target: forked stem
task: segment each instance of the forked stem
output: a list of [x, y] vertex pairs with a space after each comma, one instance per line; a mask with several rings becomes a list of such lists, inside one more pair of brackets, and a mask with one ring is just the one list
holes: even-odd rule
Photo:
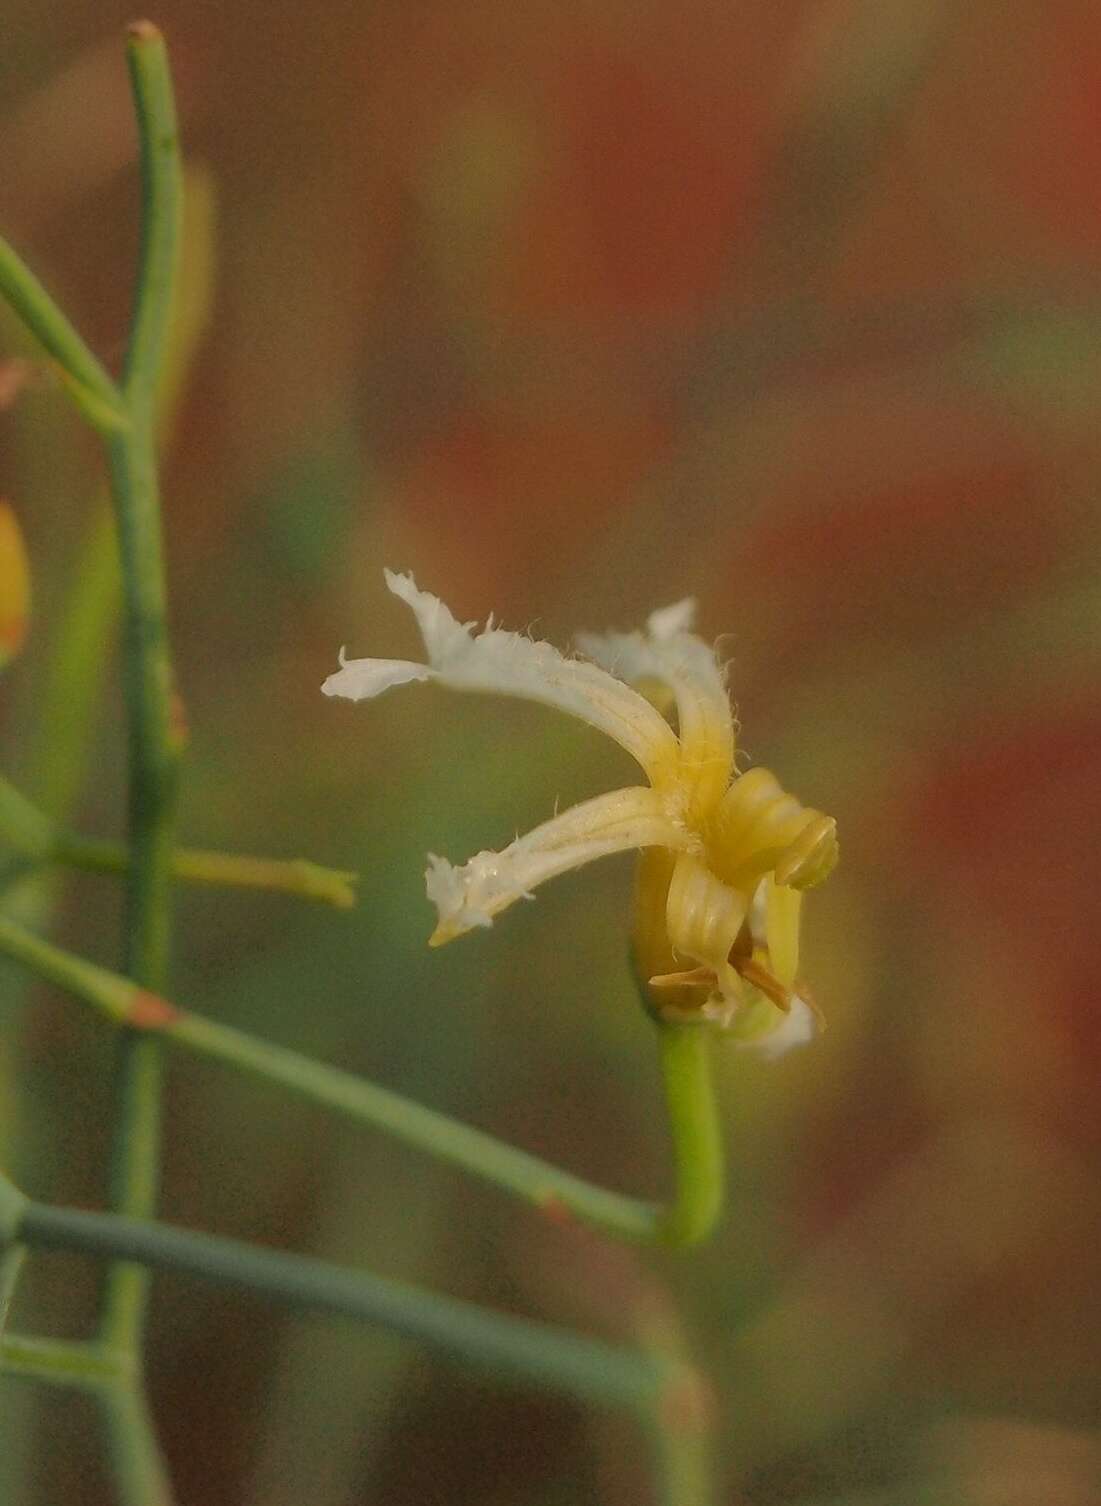
[[[125, 1506], [170, 1506], [171, 1491], [140, 1377], [150, 1267], [161, 1266], [260, 1292], [285, 1302], [379, 1322], [499, 1373], [519, 1376], [593, 1402], [628, 1407], [655, 1433], [667, 1506], [706, 1506], [710, 1490], [691, 1428], [681, 1436], [675, 1413], [694, 1383], [686, 1368], [634, 1350], [598, 1342], [302, 1257], [166, 1227], [153, 1221], [160, 1162], [161, 1041], [163, 1037], [397, 1136], [554, 1213], [565, 1213], [623, 1239], [680, 1246], [699, 1240], [714, 1227], [722, 1202], [722, 1153], [706, 1036], [691, 1027], [661, 1027], [661, 1056], [676, 1178], [674, 1201], [666, 1207], [605, 1190], [384, 1088], [181, 1010], [167, 1002], [171, 877], [185, 865], [175, 846], [175, 789], [180, 744], [168, 643], [156, 451], [156, 418], [180, 238], [181, 171], [171, 80], [163, 38], [148, 21], [129, 30], [128, 59], [139, 132], [142, 190], [142, 237], [133, 320], [121, 382], [114, 381], [17, 255], [0, 241], [0, 289], [56, 362], [80, 410], [106, 438], [123, 580], [124, 664], [129, 749], [128, 842], [125, 850], [76, 840], [48, 856], [92, 868], [126, 871], [127, 913], [123, 976], [84, 962], [0, 916], [0, 949], [91, 1003], [120, 1026], [110, 1183], [111, 1212], [97, 1214], [30, 1203], [0, 1177], [0, 1310], [14, 1286], [22, 1245], [80, 1251], [109, 1261], [96, 1339], [86, 1344], [15, 1337], [0, 1341], [0, 1370], [92, 1388], [100, 1399], [111, 1441], [116, 1481]], [[249, 883], [316, 893], [319, 870], [193, 853], [190, 876], [200, 881]], [[19, 837], [30, 850], [58, 837], [51, 824], [25, 804], [14, 812]], [[342, 874], [320, 880], [333, 902], [343, 903]]]

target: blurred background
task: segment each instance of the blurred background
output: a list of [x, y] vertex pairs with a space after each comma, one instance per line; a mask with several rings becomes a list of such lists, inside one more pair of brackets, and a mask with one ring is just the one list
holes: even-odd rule
[[[657, 1194], [668, 1174], [653, 1043], [624, 962], [630, 862], [614, 860], [557, 882], [486, 934], [429, 954], [425, 851], [462, 859], [625, 777], [627, 758], [582, 727], [534, 707], [412, 691], [359, 708], [318, 695], [337, 653], [415, 655], [412, 623], [382, 587], [382, 565], [411, 569], [463, 619], [497, 617], [564, 645], [577, 627], [634, 626], [653, 608], [694, 593], [706, 637], [725, 635], [747, 751], [841, 824], [843, 864], [807, 905], [803, 966], [830, 1024], [815, 1046], [772, 1066], [719, 1050], [733, 1188], [724, 1231], [698, 1254], [643, 1258], [563, 1229], [427, 1160], [194, 1059], [172, 1060], [163, 1208], [171, 1220], [320, 1254], [624, 1341], [657, 1310], [714, 1380], [723, 1506], [1086, 1506], [1101, 1501], [1099, 942], [1095, 897], [1101, 875], [1099, 482], [1101, 478], [1101, 17], [1087, 0], [771, 0], [548, 4], [163, 0], [191, 161], [189, 261], [197, 344], [164, 475], [174, 635], [191, 733], [181, 824], [188, 843], [312, 859], [362, 872], [359, 907], [344, 914], [269, 895], [180, 891], [175, 994], [188, 1006], [357, 1070], [610, 1185]], [[391, 1338], [158, 1277], [150, 1338], [153, 1396], [183, 1506], [547, 1506], [648, 1501], [645, 1460], [627, 1423], [465, 1374]], [[115, 0], [9, 0], [0, 68], [0, 222], [108, 362], [122, 350], [136, 234], [135, 147]], [[94, 835], [120, 831], [123, 761], [115, 665], [92, 672], [111, 614], [94, 608], [81, 695], [50, 677], [97, 518], [98, 450], [26, 349], [4, 314], [0, 484], [26, 529], [36, 592], [29, 642], [5, 681], [3, 768]], [[38, 1198], [99, 1205], [108, 1119], [108, 1041], [78, 1005], [4, 972], [0, 1157]], [[0, 1382], [3, 1500], [101, 1506], [110, 1499], [96, 1417], [83, 1398]], [[96, 1292], [88, 1263], [39, 1257], [19, 1293], [19, 1326], [86, 1333]], [[112, 880], [82, 876], [55, 892], [52, 934], [111, 965], [121, 917]]]

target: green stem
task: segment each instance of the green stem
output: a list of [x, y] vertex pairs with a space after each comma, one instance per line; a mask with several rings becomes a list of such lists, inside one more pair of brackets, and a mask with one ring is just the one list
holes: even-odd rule
[[129, 734], [130, 781], [128, 818], [130, 862], [128, 872], [125, 972], [148, 987], [163, 987], [168, 965], [169, 901], [177, 758], [173, 728], [173, 680], [168, 646], [157, 483], [152, 437], [148, 430], [111, 445], [110, 459], [123, 565], [125, 625], [124, 652]]
[[27, 1201], [19, 1191], [4, 1178], [0, 1176], [0, 1342], [2, 1342], [8, 1314], [20, 1276], [25, 1254], [24, 1246], [19, 1242], [19, 1231]]
[[[340, 909], [352, 908], [356, 901], [355, 884], [359, 877], [355, 872], [331, 869], [303, 859], [274, 859], [202, 849], [176, 848], [171, 855], [171, 875], [176, 879], [199, 885], [256, 889], [272, 893], [282, 893], [329, 904]], [[129, 868], [129, 854], [121, 843], [67, 836], [59, 841], [54, 855], [58, 861], [90, 872], [123, 873]]]
[[[346, 909], [354, 906], [356, 873], [326, 868], [305, 860], [280, 860], [198, 849], [174, 848], [170, 861], [172, 878], [188, 882], [219, 887], [242, 887], [289, 894]], [[90, 872], [124, 874], [130, 867], [129, 853], [122, 843], [85, 838], [62, 830], [0, 774], [0, 836], [25, 857], [37, 862], [53, 862]]]
[[[33, 795], [40, 806], [54, 821], [67, 821], [86, 772], [88, 740], [103, 701], [104, 670], [115, 643], [120, 588], [117, 531], [106, 488], [95, 498], [76, 565], [62, 593], [60, 617], [47, 648], [45, 667], [38, 683], [40, 715], [26, 764], [33, 777]], [[158, 432], [164, 437], [174, 430], [180, 399], [208, 325], [213, 300], [215, 223], [214, 196], [208, 173], [194, 165], [185, 174], [185, 212], [178, 295], [166, 349], [164, 373], [160, 383]]]
[[371, 1125], [439, 1159], [451, 1163], [555, 1215], [571, 1216], [619, 1237], [648, 1243], [659, 1237], [660, 1210], [648, 1202], [596, 1186], [477, 1129], [352, 1074], [186, 1011], [181, 1011], [160, 1028], [169, 1039], [191, 1051], [222, 1062], [328, 1108], [353, 1121]]
[[139, 136], [142, 212], [137, 294], [134, 319], [124, 367], [123, 390], [131, 406], [153, 407], [162, 378], [167, 331], [171, 317], [179, 256], [182, 194], [182, 170], [174, 95], [165, 41], [159, 30], [149, 21], [138, 21], [128, 29], [127, 57]]
[[99, 1344], [10, 1334], [0, 1340], [0, 1374], [67, 1387], [97, 1388], [131, 1381], [131, 1367], [126, 1357], [108, 1350]]
[[5, 1342], [3, 1337], [8, 1315], [21, 1272], [25, 1253], [23, 1246], [16, 1244], [11, 1244], [0, 1250], [0, 1347]]
[[706, 1026], [662, 1024], [659, 1029], [664, 1084], [675, 1166], [676, 1198], [661, 1216], [659, 1234], [663, 1242], [683, 1247], [699, 1242], [712, 1232], [721, 1213], [724, 1196], [725, 1151], [715, 1095], [711, 1058], [712, 1040]]
[[74, 567], [68, 574], [47, 648], [38, 690], [40, 710], [35, 734], [25, 761], [32, 794], [40, 809], [54, 822], [65, 822], [76, 805], [87, 770], [89, 743], [103, 706], [107, 667], [115, 646], [120, 585], [117, 534], [113, 515], [105, 493], [95, 498]]
[[116, 384], [42, 285], [9, 244], [0, 238], [0, 291], [29, 330], [57, 363], [77, 405], [93, 425], [102, 432], [109, 433], [125, 429], [129, 421], [124, 403]]
[[48, 861], [53, 858], [57, 844], [57, 832], [53, 823], [7, 779], [0, 774], [0, 832], [5, 840], [22, 855], [36, 861]]
[[662, 1360], [677, 1379], [668, 1386], [663, 1406], [653, 1413], [650, 1436], [656, 1479], [660, 1487], [659, 1506], [715, 1506], [716, 1495], [713, 1463], [716, 1404], [709, 1384], [686, 1358], [684, 1337], [676, 1310], [655, 1290], [648, 1301], [643, 1297], [638, 1306], [635, 1329], [642, 1348], [656, 1359]]
[[147, 1401], [138, 1382], [100, 1386], [97, 1393], [108, 1437], [115, 1481], [122, 1506], [172, 1506], [173, 1494], [165, 1463], [160, 1450]]
[[[133, 325], [124, 368], [123, 388], [131, 421], [130, 430], [111, 439], [108, 449], [112, 496], [116, 513], [124, 592], [124, 655], [129, 754], [127, 914], [124, 971], [144, 988], [163, 989], [167, 973], [175, 792], [179, 744], [173, 728], [173, 679], [168, 645], [155, 437], [156, 396], [162, 368], [180, 231], [181, 180], [175, 111], [164, 40], [153, 25], [142, 21], [129, 29], [128, 60], [139, 133], [142, 191], [142, 234]], [[155, 1209], [159, 1172], [162, 1065], [157, 1041], [128, 1030], [120, 1037], [109, 1184], [112, 1207], [131, 1216], [146, 1216]], [[127, 1352], [140, 1350], [149, 1288], [148, 1274], [138, 1265], [121, 1261], [108, 1269], [99, 1325], [100, 1339]]]
[[668, 1366], [641, 1352], [561, 1332], [538, 1322], [487, 1311], [461, 1300], [422, 1291], [398, 1281], [343, 1269], [313, 1258], [252, 1246], [233, 1240], [119, 1216], [28, 1203], [23, 1214], [18, 1235], [29, 1247], [71, 1251], [178, 1271], [207, 1281], [262, 1294], [299, 1309], [326, 1312], [382, 1325], [395, 1332], [427, 1343], [441, 1352], [495, 1374], [505, 1374], [607, 1406], [624, 1407], [648, 1417], [664, 1398], [672, 1376]]
[[710, 1076], [706, 1033], [691, 1026], [665, 1026], [661, 1038], [678, 1187], [672, 1205], [664, 1207], [599, 1187], [458, 1121], [345, 1071], [172, 1005], [127, 979], [54, 946], [4, 916], [0, 918], [0, 951], [94, 1006], [118, 1024], [134, 1026], [292, 1092], [355, 1121], [376, 1127], [435, 1157], [458, 1166], [555, 1215], [570, 1216], [618, 1237], [639, 1242], [683, 1245], [703, 1237], [713, 1225], [721, 1204], [722, 1147]]
[[[651, 1432], [656, 1477], [661, 1490], [660, 1506], [710, 1506], [715, 1499], [709, 1430], [691, 1414], [691, 1401], [687, 1403], [683, 1417], [678, 1400], [669, 1399], [663, 1411], [673, 1415], [663, 1416]], [[694, 1375], [686, 1375], [681, 1385], [686, 1392], [699, 1383]]]
[[[110, 444], [112, 491], [116, 509], [124, 583], [124, 659], [129, 738], [128, 829], [131, 860], [127, 874], [124, 972], [147, 988], [163, 989], [168, 966], [171, 867], [177, 755], [172, 734], [172, 677], [167, 641], [158, 495], [150, 407], [147, 403], [131, 434]], [[120, 1038], [117, 1051], [115, 1103], [109, 1167], [109, 1194], [112, 1207], [136, 1217], [149, 1216], [155, 1211], [159, 1178], [162, 1062], [160, 1048], [154, 1039], [128, 1030]], [[134, 1352], [140, 1347], [149, 1288], [148, 1275], [138, 1266], [119, 1264], [107, 1270], [99, 1332], [104, 1341]]]

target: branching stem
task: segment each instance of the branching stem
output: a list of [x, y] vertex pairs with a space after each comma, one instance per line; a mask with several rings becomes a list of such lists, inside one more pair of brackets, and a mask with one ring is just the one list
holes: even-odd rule
[[[170, 869], [174, 880], [217, 887], [242, 887], [292, 895], [346, 909], [354, 906], [356, 873], [332, 869], [301, 859], [284, 860], [207, 850], [176, 847], [171, 854]], [[90, 872], [122, 875], [130, 869], [130, 855], [124, 843], [82, 837], [57, 826], [7, 779], [0, 774], [0, 838], [9, 843], [17, 853], [35, 863], [55, 863]]]
[[107, 1214], [55, 1208], [28, 1201], [0, 1176], [0, 1319], [13, 1289], [23, 1247], [79, 1251], [108, 1261], [97, 1334], [87, 1343], [14, 1336], [0, 1339], [0, 1371], [93, 1389], [102, 1406], [123, 1506], [171, 1506], [171, 1490], [142, 1384], [141, 1363], [151, 1267], [163, 1267], [260, 1293], [294, 1305], [377, 1322], [493, 1372], [518, 1377], [599, 1404], [629, 1408], [654, 1435], [667, 1506], [706, 1506], [709, 1488], [698, 1425], [698, 1378], [679, 1361], [582, 1337], [311, 1259], [155, 1223], [160, 1154], [162, 1037], [405, 1140], [555, 1214], [570, 1216], [626, 1240], [682, 1246], [704, 1238], [718, 1218], [722, 1199], [722, 1149], [711, 1081], [708, 1038], [692, 1027], [661, 1026], [661, 1059], [673, 1149], [675, 1193], [668, 1207], [605, 1190], [382, 1087], [182, 1010], [167, 1002], [172, 878], [279, 888], [346, 903], [348, 877], [312, 866], [178, 851], [174, 832], [177, 768], [182, 741], [168, 642], [155, 429], [180, 247], [181, 171], [171, 79], [163, 37], [148, 21], [129, 30], [128, 60], [138, 126], [142, 188], [142, 232], [133, 320], [121, 380], [113, 379], [18, 256], [0, 241], [0, 290], [55, 361], [78, 407], [105, 438], [122, 576], [124, 680], [128, 729], [128, 840], [123, 847], [71, 837], [4, 783], [0, 783], [0, 828], [25, 856], [126, 875], [126, 931], [122, 970], [115, 974], [63, 951], [0, 915], [0, 950], [97, 1007], [120, 1027]]

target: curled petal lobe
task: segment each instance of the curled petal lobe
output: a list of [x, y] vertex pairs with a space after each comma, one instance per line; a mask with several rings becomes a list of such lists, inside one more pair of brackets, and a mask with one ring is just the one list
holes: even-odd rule
[[712, 862], [724, 880], [738, 887], [753, 887], [764, 874], [774, 870], [777, 881], [796, 889], [810, 888], [827, 876], [837, 862], [838, 849], [835, 821], [806, 806], [783, 789], [769, 769], [758, 766], [735, 778], [712, 811], [709, 825]]
[[723, 1008], [729, 1014], [742, 1000], [742, 988], [729, 957], [747, 916], [751, 897], [722, 883], [698, 857], [687, 853], [677, 859], [670, 882], [666, 905], [666, 922], [669, 939], [674, 955], [700, 965], [714, 977]]
[[520, 837], [500, 852], [480, 852], [459, 868], [433, 854], [426, 876], [427, 893], [438, 909], [439, 921], [430, 943], [438, 946], [475, 927], [488, 926], [496, 915], [521, 898], [530, 898], [535, 888], [545, 880], [611, 853], [653, 846], [686, 850], [698, 845], [694, 836], [669, 817], [659, 794], [645, 786], [614, 791], [579, 804]]

